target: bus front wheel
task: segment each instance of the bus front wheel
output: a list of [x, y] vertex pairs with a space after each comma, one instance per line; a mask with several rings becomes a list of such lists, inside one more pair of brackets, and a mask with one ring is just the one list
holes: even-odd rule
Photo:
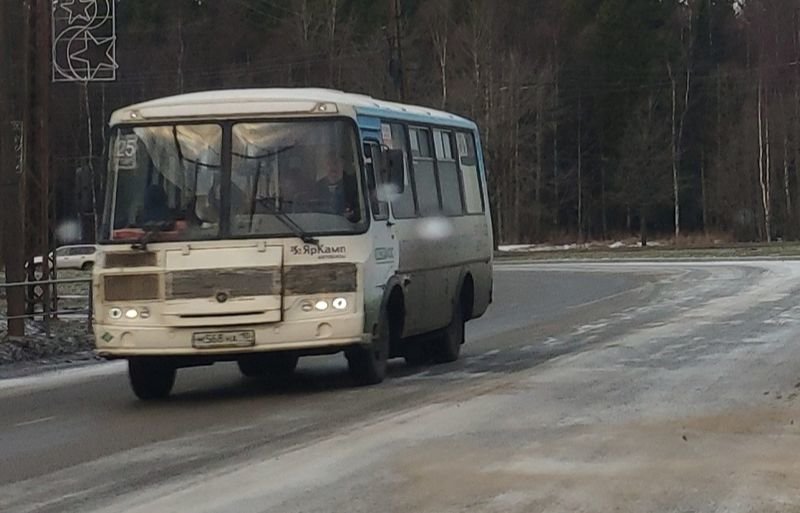
[[169, 396], [173, 387], [176, 376], [176, 367], [166, 362], [151, 358], [133, 358], [128, 361], [129, 380], [134, 393], [140, 400], [156, 400], [163, 399]]
[[380, 383], [385, 379], [391, 340], [391, 325], [387, 309], [383, 306], [373, 340], [370, 345], [353, 347], [345, 353], [348, 363], [349, 372], [357, 384], [361, 386], [372, 385]]

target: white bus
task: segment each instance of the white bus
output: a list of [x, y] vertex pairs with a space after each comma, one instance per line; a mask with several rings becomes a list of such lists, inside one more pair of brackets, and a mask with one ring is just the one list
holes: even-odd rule
[[478, 130], [475, 123], [452, 114], [335, 91], [315, 89], [266, 89], [205, 92], [160, 99], [121, 109], [112, 115], [105, 209], [98, 235], [100, 250], [94, 269], [94, 311], [97, 354], [107, 359], [127, 359], [132, 390], [141, 400], [158, 399], [171, 394], [177, 369], [235, 360], [244, 376], [288, 376], [301, 356], [344, 353], [356, 384], [377, 384], [385, 378], [388, 358], [403, 357], [414, 366], [430, 360], [441, 363], [457, 360], [464, 338], [464, 323], [484, 314], [492, 300], [493, 242], [485, 173]]

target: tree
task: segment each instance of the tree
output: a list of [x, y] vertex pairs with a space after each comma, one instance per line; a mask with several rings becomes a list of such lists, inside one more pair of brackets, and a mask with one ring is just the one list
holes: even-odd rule
[[666, 187], [669, 165], [672, 160], [665, 116], [660, 108], [654, 95], [649, 95], [638, 106], [629, 121], [625, 130], [625, 138], [627, 142], [621, 154], [620, 165], [622, 181], [620, 185], [622, 193], [627, 200], [638, 208], [640, 229], [641, 246], [646, 246], [648, 233], [648, 221], [654, 213], [656, 208], [668, 201], [668, 187]]
[[[99, 127], [113, 108], [154, 97], [209, 88], [295, 86], [333, 87], [388, 98], [443, 108], [476, 120], [481, 130], [498, 241], [544, 240], [564, 236], [605, 237], [630, 230], [642, 210], [631, 161], [645, 159], [642, 140], [635, 160], [630, 143], [635, 126], [646, 126], [649, 118], [665, 124], [664, 147], [654, 148], [651, 163], [659, 162], [657, 201], [644, 210], [647, 225], [667, 236], [708, 230], [741, 240], [800, 237], [800, 64], [800, 7], [795, 0], [531, 0], [510, 3], [485, 0], [232, 0], [228, 2], [139, 0], [118, 3], [119, 75], [117, 83], [87, 88], [92, 127]], [[71, 184], [78, 164], [87, 160], [87, 122], [77, 131], [71, 125], [87, 111], [82, 88], [61, 84], [53, 85], [52, 139], [62, 141], [52, 159], [63, 184], [57, 208], [61, 217], [72, 216]], [[95, 160], [100, 153], [105, 132], [95, 129], [90, 137]], [[653, 116], [644, 115], [652, 101]]]

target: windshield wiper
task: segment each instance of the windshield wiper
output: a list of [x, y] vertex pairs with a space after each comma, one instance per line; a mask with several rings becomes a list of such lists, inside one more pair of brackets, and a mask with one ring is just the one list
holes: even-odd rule
[[304, 243], [319, 246], [319, 240], [306, 232], [303, 228], [292, 219], [284, 212], [276, 208], [270, 202], [270, 198], [257, 198], [256, 201], [267, 209], [273, 215], [287, 227], [291, 230], [294, 235], [301, 239]]
[[143, 227], [144, 232], [142, 236], [138, 238], [136, 242], [131, 245], [131, 249], [137, 250], [146, 251], [148, 245], [157, 235], [166, 230], [171, 229], [175, 224], [171, 222], [165, 221], [163, 222], [153, 223], [149, 223], [144, 226]]

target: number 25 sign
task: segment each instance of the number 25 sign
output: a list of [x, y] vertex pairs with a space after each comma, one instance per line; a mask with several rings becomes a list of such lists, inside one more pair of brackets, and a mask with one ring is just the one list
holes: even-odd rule
[[117, 169], [124, 170], [132, 170], [137, 168], [137, 153], [138, 137], [134, 134], [130, 134], [126, 135], [120, 135], [116, 141], [115, 154], [117, 166]]

